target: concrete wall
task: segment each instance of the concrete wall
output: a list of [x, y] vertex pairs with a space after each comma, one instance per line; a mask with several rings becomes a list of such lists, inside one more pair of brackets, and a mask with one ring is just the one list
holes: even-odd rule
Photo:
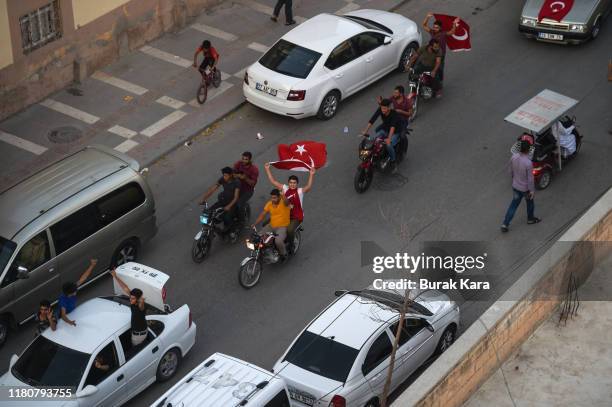
[[612, 188], [572, 226], [524, 275], [459, 338], [453, 346], [437, 360], [393, 403], [393, 407], [417, 406], [422, 407], [448, 407], [461, 406], [470, 396], [533, 332], [558, 306], [566, 293], [570, 274], [576, 276], [580, 282], [585, 281], [596, 266], [612, 252]]
[[7, 0], [0, 0], [0, 69], [1, 69], [13, 63], [13, 56], [11, 44], [8, 40], [10, 36], [8, 13]]
[[[52, 0], [0, 0], [0, 37], [2, 41], [0, 48], [0, 120], [16, 112], [77, 80], [78, 81], [129, 52], [166, 33], [178, 30], [207, 8], [219, 3], [224, 0], [58, 0], [61, 17], [62, 34], [60, 38], [26, 54], [22, 50], [19, 20], [21, 16], [49, 3]], [[5, 38], [9, 38], [13, 61], [3, 68], [2, 63], [8, 56]], [[8, 24], [3, 24], [3, 5], [6, 5]], [[8, 30], [10, 37], [2, 33]]]

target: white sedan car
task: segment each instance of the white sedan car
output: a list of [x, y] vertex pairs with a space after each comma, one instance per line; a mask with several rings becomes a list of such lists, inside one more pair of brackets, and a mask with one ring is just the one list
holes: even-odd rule
[[286, 34], [255, 63], [248, 68], [244, 77], [243, 92], [248, 102], [266, 110], [298, 119], [314, 115], [325, 120], [332, 118], [336, 113], [339, 102], [397, 68], [403, 69], [413, 51], [421, 44], [421, 33], [414, 22], [398, 14], [384, 11], [363, 9], [340, 16], [329, 14], [320, 14], [306, 21]]
[[117, 268], [117, 273], [130, 288], [140, 288], [145, 295], [147, 308], [148, 335], [144, 343], [135, 347], [131, 343], [129, 299], [115, 286], [115, 296], [95, 298], [77, 306], [68, 316], [77, 323], [74, 327], [60, 320], [55, 331], [47, 329], [30, 344], [20, 356], [14, 355], [11, 359], [9, 371], [0, 378], [0, 386], [14, 386], [35, 388], [52, 387], [64, 387], [64, 396], [72, 395], [59, 402], [57, 397], [49, 398], [45, 402], [33, 401], [21, 405], [105, 406], [119, 406], [129, 400], [154, 382], [168, 380], [175, 374], [180, 361], [189, 351], [195, 342], [196, 326], [192, 321], [189, 307], [184, 305], [173, 312], [164, 303], [165, 292], [164, 285], [169, 276], [154, 269], [135, 263], [127, 263]]
[[[378, 407], [387, 376], [392, 348], [399, 321], [399, 312], [396, 307], [403, 305], [404, 291], [386, 291], [370, 288], [362, 291], [337, 292], [340, 297], [330, 305], [305, 328], [275, 365], [273, 371], [286, 381], [293, 406], [340, 407]], [[390, 391], [395, 389], [434, 354], [443, 352], [453, 343], [459, 324], [459, 307], [446, 295], [433, 289], [421, 292], [411, 291], [411, 301], [396, 353]]]

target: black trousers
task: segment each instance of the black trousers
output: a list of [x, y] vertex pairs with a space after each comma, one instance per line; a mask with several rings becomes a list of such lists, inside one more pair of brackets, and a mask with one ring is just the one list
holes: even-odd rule
[[290, 22], [293, 21], [292, 10], [292, 0], [277, 0], [273, 13], [275, 17], [278, 17], [280, 10], [283, 6], [284, 4], [285, 10], [285, 14], [286, 22]]

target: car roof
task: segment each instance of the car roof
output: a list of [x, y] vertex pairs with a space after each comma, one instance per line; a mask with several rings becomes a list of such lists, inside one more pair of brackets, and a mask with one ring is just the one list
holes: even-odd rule
[[[163, 396], [163, 404], [153, 403], [154, 405], [173, 406], [186, 406], [229, 407], [238, 405], [242, 399], [234, 395], [235, 392], [245, 396], [260, 383], [282, 380], [269, 372], [257, 366], [233, 357], [220, 353], [215, 353], [191, 371]], [[261, 390], [255, 393], [246, 405], [251, 405], [250, 401], [254, 400], [268, 388], [269, 384]], [[225, 383], [220, 385], [220, 381]], [[249, 386], [244, 383], [253, 385]]]
[[139, 167], [136, 162], [117, 152], [112, 152], [105, 148], [99, 147], [88, 147], [47, 167], [8, 189], [0, 193], [0, 224], [0, 235], [8, 239], [13, 239], [16, 234], [30, 223], [64, 201], [113, 174], [123, 170], [133, 175], [134, 171], [123, 169], [130, 167], [134, 170]]
[[399, 315], [398, 311], [384, 306], [375, 301], [366, 299], [353, 294], [347, 293], [340, 297], [325, 310], [308, 326], [307, 331], [329, 338], [333, 336], [335, 341], [359, 350], [373, 334], [377, 332], [380, 328]]
[[62, 346], [82, 352], [90, 354], [94, 352], [100, 345], [110, 337], [125, 328], [129, 327], [130, 323], [131, 313], [128, 307], [117, 302], [102, 298], [95, 298], [79, 305], [69, 314], [69, 318], [76, 321], [76, 326], [69, 325], [62, 320], [59, 320], [55, 331], [48, 329], [44, 331], [42, 335], [46, 338]]
[[337, 45], [359, 33], [366, 31], [364, 27], [360, 24], [343, 17], [325, 13], [323, 13], [309, 19], [284, 35], [282, 39], [323, 54], [327, 54], [333, 50]]

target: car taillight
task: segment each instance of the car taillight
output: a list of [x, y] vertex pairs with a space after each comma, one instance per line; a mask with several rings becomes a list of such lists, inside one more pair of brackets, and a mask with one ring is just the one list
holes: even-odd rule
[[189, 329], [192, 325], [192, 314], [190, 310], [189, 315], [189, 320], [188, 327]]
[[161, 291], [162, 297], [162, 299], [165, 304], [166, 298], [166, 290], [165, 286], [163, 287], [162, 288], [162, 293]]
[[248, 72], [245, 71], [244, 78], [244, 83], [247, 85], [249, 85]]
[[330, 403], [329, 407], [346, 407], [346, 401], [344, 397], [338, 395], [334, 395]]
[[300, 101], [305, 99], [306, 90], [291, 90], [288, 95], [287, 100], [296, 101]]

